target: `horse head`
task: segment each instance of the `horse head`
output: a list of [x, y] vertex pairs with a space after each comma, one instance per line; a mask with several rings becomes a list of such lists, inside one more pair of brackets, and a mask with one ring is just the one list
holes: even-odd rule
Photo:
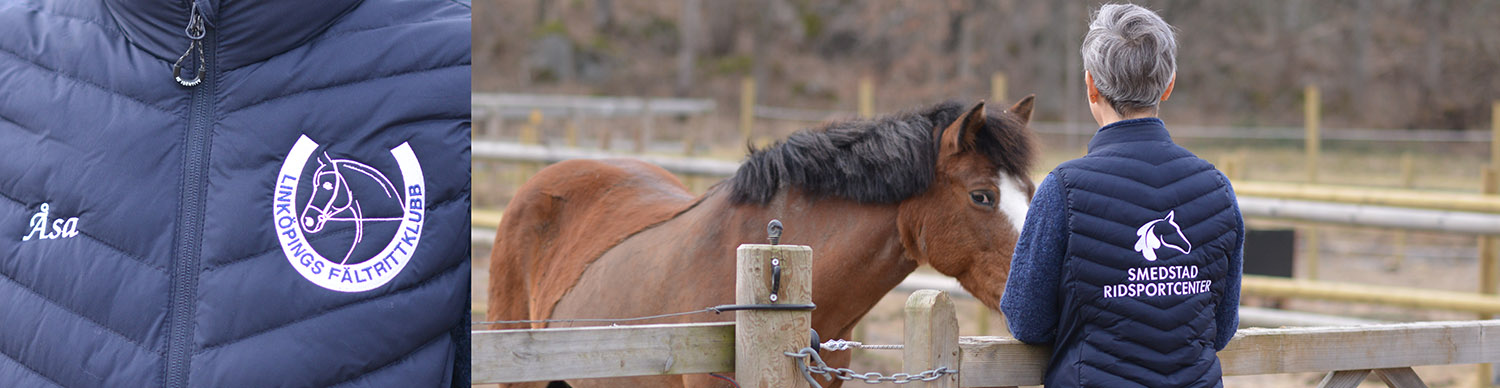
[[309, 233], [317, 233], [323, 228], [328, 220], [335, 215], [348, 209], [351, 203], [352, 195], [336, 163], [325, 153], [321, 153], [316, 159], [319, 166], [313, 177], [313, 193], [307, 204], [301, 212], [302, 228]]
[[[1175, 220], [1175, 211], [1170, 211], [1164, 218], [1150, 221], [1138, 229], [1137, 234], [1139, 238], [1134, 247], [1136, 251], [1141, 252], [1144, 258], [1149, 261], [1155, 261], [1157, 257], [1155, 250], [1163, 246], [1171, 248], [1185, 254], [1190, 253], [1192, 248], [1190, 243]], [[1163, 234], [1156, 232], [1164, 223], [1172, 231], [1168, 234]], [[1179, 243], [1175, 243], [1166, 239], [1174, 236]]]
[[957, 278], [962, 286], [989, 307], [996, 308], [1007, 281], [1011, 258], [1035, 186], [1029, 175], [1035, 147], [1034, 133], [1027, 127], [1032, 110], [1033, 97], [1029, 95], [1004, 112], [988, 112], [982, 101], [944, 128], [933, 128], [938, 148], [935, 177], [927, 190], [900, 203], [898, 219], [903, 249], [919, 263], [928, 264], [943, 274]]

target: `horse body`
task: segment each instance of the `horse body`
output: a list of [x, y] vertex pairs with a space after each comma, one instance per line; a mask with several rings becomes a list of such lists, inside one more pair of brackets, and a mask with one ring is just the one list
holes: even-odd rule
[[[1005, 186], [1031, 187], [1024, 169], [1006, 171], [971, 149], [986, 140], [968, 138], [999, 124], [985, 119], [982, 106], [947, 119], [952, 125], [928, 129], [936, 168], [922, 186], [894, 201], [861, 200], [858, 194], [829, 196], [825, 189], [791, 177], [795, 163], [764, 168], [762, 172], [779, 176], [774, 193], [762, 201], [744, 200], [744, 179], [715, 185], [703, 196], [694, 200], [676, 179], [659, 168], [633, 160], [569, 161], [546, 168], [524, 186], [507, 208], [491, 257], [490, 320], [632, 317], [693, 310], [734, 302], [735, 249], [742, 243], [766, 243], [765, 226], [770, 219], [780, 219], [786, 226], [780, 243], [813, 246], [813, 327], [824, 338], [847, 338], [860, 318], [921, 263], [954, 277], [990, 307], [996, 308], [1018, 231], [996, 203]], [[722, 382], [702, 375], [571, 381], [572, 386], [722, 386]], [[1030, 98], [1012, 107], [1007, 119], [1020, 122], [1020, 141], [1031, 141], [1023, 122], [1030, 112]], [[652, 321], [656, 323], [732, 321], [733, 315], [696, 314]], [[824, 352], [823, 357], [832, 366], [848, 366], [850, 352]], [[1030, 159], [1030, 143], [1015, 145], [1017, 157]], [[859, 166], [838, 165], [833, 170], [859, 170]], [[1029, 189], [1023, 197], [1008, 200], [1030, 201]], [[531, 325], [561, 327], [569, 324]], [[514, 386], [546, 386], [538, 383]]]
[[[785, 244], [814, 246], [813, 299], [818, 305], [811, 326], [826, 338], [848, 338], [854, 324], [890, 290], [917, 267], [916, 261], [904, 258], [897, 232], [895, 205], [873, 206], [844, 201], [812, 201], [801, 195], [788, 195], [786, 199], [762, 208], [734, 206], [722, 191], [709, 194], [691, 209], [670, 221], [650, 228], [626, 240], [593, 262], [576, 284], [555, 307], [553, 317], [630, 317], [689, 310], [734, 302], [735, 248], [744, 243], [766, 243], [764, 220], [779, 219], [787, 226], [781, 241]], [[620, 380], [571, 382], [574, 387], [610, 386], [713, 386], [715, 380], [682, 376], [636, 377], [627, 383]], [[677, 323], [734, 320], [733, 314], [684, 316], [660, 320], [653, 323]], [[830, 365], [847, 365], [850, 352], [824, 353]], [[815, 205], [828, 210], [825, 217], [814, 216], [807, 208]], [[602, 300], [622, 300], [630, 303], [597, 303]]]
[[[489, 290], [488, 315], [493, 320], [539, 320], [553, 317], [552, 308], [573, 285], [592, 261], [627, 237], [649, 226], [669, 219], [692, 204], [693, 198], [675, 177], [659, 167], [632, 160], [569, 160], [546, 167], [523, 185], [507, 207], [491, 257], [491, 282]], [[497, 325], [496, 329], [526, 328], [518, 325]], [[540, 328], [546, 325], [536, 324], [530, 327]]]

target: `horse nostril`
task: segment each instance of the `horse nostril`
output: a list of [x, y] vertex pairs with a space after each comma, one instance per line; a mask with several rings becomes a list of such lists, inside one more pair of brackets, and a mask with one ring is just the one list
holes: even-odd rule
[[310, 228], [315, 226], [317, 222], [317, 219], [313, 217], [306, 217], [305, 222], [306, 222], [306, 226]]

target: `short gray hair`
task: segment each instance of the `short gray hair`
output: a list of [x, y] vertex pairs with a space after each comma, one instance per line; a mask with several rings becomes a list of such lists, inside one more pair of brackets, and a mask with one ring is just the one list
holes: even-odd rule
[[1150, 10], [1131, 4], [1105, 4], [1096, 11], [1081, 48], [1084, 69], [1092, 75], [1094, 85], [1119, 114], [1140, 112], [1156, 107], [1171, 81], [1176, 69], [1176, 42], [1175, 29]]

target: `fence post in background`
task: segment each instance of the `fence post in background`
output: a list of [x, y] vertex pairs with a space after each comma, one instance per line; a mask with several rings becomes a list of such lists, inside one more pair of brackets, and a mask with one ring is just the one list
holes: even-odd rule
[[1304, 224], [1304, 239], [1306, 247], [1306, 259], [1304, 265], [1304, 278], [1308, 280], [1316, 280], [1318, 276], [1320, 249], [1319, 235], [1316, 224]]
[[682, 128], [682, 143], [683, 147], [682, 154], [685, 156], [692, 156], [695, 152], [697, 138], [701, 129], [702, 121], [696, 116], [689, 116]]
[[861, 118], [870, 118], [874, 116], [873, 86], [873, 82], [871, 78], [867, 76], [859, 79], [858, 84], [858, 113]]
[[519, 135], [519, 142], [526, 144], [539, 144], [539, 139], [540, 127], [543, 120], [543, 115], [539, 109], [534, 109], [529, 113], [527, 125], [523, 126]]
[[[1487, 195], [1494, 195], [1500, 192], [1500, 101], [1494, 101], [1492, 107], [1492, 135], [1490, 147], [1491, 164], [1483, 171], [1483, 193]], [[1497, 238], [1493, 236], [1480, 236], [1479, 241], [1480, 259], [1480, 278], [1479, 293], [1492, 295], [1497, 293], [1497, 257], [1496, 252]], [[1488, 387], [1494, 384], [1494, 373], [1493, 364], [1479, 364], [1477, 378], [1480, 387]], [[1491, 314], [1480, 314], [1478, 319], [1491, 319], [1495, 317]]]
[[[1307, 183], [1317, 183], [1321, 144], [1320, 139], [1320, 97], [1319, 88], [1315, 85], [1309, 85], [1305, 87], [1304, 96], [1305, 103], [1304, 107], [1305, 141], [1305, 168], [1307, 176]], [[1307, 279], [1317, 279], [1319, 263], [1319, 237], [1317, 227], [1309, 224], [1306, 228], [1305, 241], [1308, 248], [1305, 266]]]
[[[1395, 256], [1394, 261], [1390, 264], [1388, 269], [1393, 271], [1403, 266], [1407, 255], [1406, 251], [1408, 236], [1408, 231], [1403, 229], [1401, 230], [1396, 230], [1393, 243]], [[1413, 189], [1415, 186], [1415, 170], [1413, 154], [1409, 151], [1404, 151], [1400, 160], [1401, 182], [1401, 187], [1407, 189]]]
[[754, 121], [754, 114], [756, 95], [756, 89], [754, 79], [750, 77], [743, 77], [741, 83], [740, 115], [739, 128], [741, 133], [741, 137], [746, 144], [750, 144], [752, 137], [752, 132]]
[[650, 99], [643, 98], [642, 107], [642, 114], [640, 126], [636, 132], [634, 153], [641, 154], [645, 153], [648, 148], [648, 144], [651, 140], [653, 128], [653, 113]]
[[486, 107], [486, 124], [484, 134], [491, 138], [500, 137], [503, 130], [503, 118], [498, 107]]
[[1220, 162], [1217, 169], [1225, 176], [1232, 181], [1235, 180], [1238, 175], [1237, 155], [1232, 153], [1228, 153], [1223, 155], [1219, 158]]
[[[918, 290], [909, 297], [905, 306], [903, 361], [902, 372], [913, 373], [934, 369], [940, 366], [955, 370], [959, 369], [961, 352], [958, 343], [958, 324], [953, 303], [946, 293], [934, 290]], [[959, 388], [959, 377], [956, 373], [946, 375], [924, 385], [928, 387]]]
[[1236, 175], [1229, 178], [1233, 180], [1245, 180], [1248, 175], [1249, 163], [1247, 163], [1248, 158], [1246, 149], [1238, 149], [1235, 153], [1235, 160], [1238, 167], [1235, 171]]
[[1320, 97], [1319, 88], [1313, 84], [1305, 87], [1305, 125], [1306, 133], [1305, 138], [1307, 183], [1317, 183], [1320, 152]]
[[[529, 113], [527, 124], [523, 125], [519, 134], [519, 142], [525, 144], [539, 144], [541, 136], [541, 127], [543, 119], [543, 115], [539, 109], [534, 109]], [[515, 181], [515, 187], [519, 188], [533, 175], [540, 169], [540, 164], [536, 163], [521, 163], [516, 170]]]
[[977, 307], [975, 311], [977, 320], [975, 332], [977, 335], [984, 336], [988, 336], [991, 326], [991, 311], [984, 303], [976, 300], [975, 303]]
[[[1006, 96], [1007, 92], [1007, 80], [1005, 74], [998, 71], [991, 74], [991, 87], [990, 104], [1003, 104], [1007, 102]], [[1005, 105], [996, 105], [1000, 107]]]
[[[735, 326], [735, 379], [743, 387], [808, 387], [807, 383], [796, 366], [798, 359], [787, 356], [782, 352], [793, 352], [810, 345], [811, 311], [800, 311], [743, 310], [736, 313]], [[736, 304], [812, 304], [811, 284], [812, 252], [808, 246], [745, 244], [737, 248]], [[773, 281], [773, 259], [779, 261], [781, 277], [776, 302], [769, 299]]]
[[578, 147], [578, 130], [580, 119], [579, 114], [575, 111], [566, 122], [565, 127], [565, 143], [567, 147], [574, 148]]
[[[695, 154], [696, 148], [697, 137], [700, 136], [701, 126], [704, 122], [698, 116], [692, 115], [687, 118], [685, 125], [682, 126], [682, 155], [689, 158]], [[681, 177], [684, 185], [694, 194], [700, 194], [705, 191], [701, 188], [703, 185], [703, 177], [695, 174], [682, 174]]]

